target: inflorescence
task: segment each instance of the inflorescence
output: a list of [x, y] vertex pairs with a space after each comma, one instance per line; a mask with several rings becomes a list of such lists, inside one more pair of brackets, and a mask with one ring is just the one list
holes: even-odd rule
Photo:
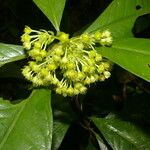
[[39, 30], [41, 31], [33, 30], [29, 26], [25, 26], [24, 33], [21, 38], [23, 45], [26, 50], [27, 54], [31, 57], [31, 61], [28, 62], [28, 65], [23, 68], [22, 72], [26, 79], [32, 82], [34, 86], [48, 86], [52, 85], [55, 89], [56, 93], [61, 94], [64, 96], [72, 96], [86, 93], [88, 85], [95, 82], [99, 81], [103, 81], [111, 76], [110, 72], [111, 66], [109, 61], [101, 56], [101, 54], [97, 53], [94, 47], [95, 45], [104, 46], [111, 46], [112, 42], [112, 37], [110, 31], [106, 30], [102, 32], [98, 31], [92, 34], [86, 33], [76, 37], [69, 38], [69, 34], [62, 32], [58, 32], [56, 36], [52, 31]]

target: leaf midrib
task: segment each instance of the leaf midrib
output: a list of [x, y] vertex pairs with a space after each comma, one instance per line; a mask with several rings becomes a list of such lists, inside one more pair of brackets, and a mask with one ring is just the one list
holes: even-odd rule
[[[54, 10], [52, 7], [51, 11], [53, 15], [52, 14], [54, 22], [56, 26], [57, 27], [55, 27], [58, 32], [59, 30], [59, 26], [57, 22], [56, 15], [55, 17], [54, 13], [55, 15]], [[48, 1], [49, 5], [50, 7], [50, 1]], [[54, 4], [56, 0], [54, 0], [53, 2]], [[55, 6], [55, 5], [56, 4], [52, 5]]]
[[[7, 140], [9, 136], [13, 129], [14, 129], [15, 125], [19, 119], [21, 114], [23, 111], [30, 98], [28, 99], [25, 101], [24, 100], [24, 104], [20, 109], [20, 110], [16, 115], [14, 118], [15, 118], [12, 122], [12, 123], [8, 129], [5, 135], [4, 136], [4, 137], [1, 142], [0, 145], [0, 149], [3, 148], [3, 147]], [[32, 94], [31, 95], [32, 97]]]

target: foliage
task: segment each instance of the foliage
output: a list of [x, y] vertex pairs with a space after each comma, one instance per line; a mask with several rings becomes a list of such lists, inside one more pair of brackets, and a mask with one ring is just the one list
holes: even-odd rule
[[[112, 33], [113, 41], [112, 46], [101, 46], [96, 44], [96, 51], [103, 56], [114, 63], [112, 70], [112, 77], [107, 81], [90, 86], [86, 94], [72, 97], [64, 97], [55, 93], [48, 88], [41, 87], [35, 88], [20, 74], [22, 72], [21, 68], [26, 64], [26, 61], [30, 61], [27, 54], [23, 47], [19, 45], [0, 43], [0, 80], [3, 81], [0, 94], [1, 97], [7, 97], [0, 99], [0, 150], [22, 150], [31, 149], [35, 150], [80, 149], [94, 150], [98, 149], [129, 150], [137, 150], [139, 149], [146, 150], [150, 149], [150, 131], [148, 127], [150, 123], [149, 119], [150, 115], [149, 106], [150, 91], [148, 89], [150, 78], [150, 70], [149, 66], [150, 54], [150, 40], [145, 38], [138, 38], [133, 35], [133, 27], [138, 17], [150, 13], [150, 0], [138, 0], [134, 1], [126, 0], [114, 0], [95, 21], [82, 29], [78, 33], [93, 35], [95, 33], [101, 31], [108, 30]], [[60, 25], [64, 12], [68, 10], [63, 8], [68, 1], [62, 0], [33, 0], [37, 7], [42, 11], [52, 24], [58, 34], [60, 30]], [[20, 86], [25, 88], [30, 94], [21, 91], [19, 98], [11, 98], [12, 93], [10, 92], [5, 95], [5, 84], [7, 80], [13, 85], [17, 84], [16, 80]], [[148, 21], [143, 25], [139, 20], [139, 29], [142, 30], [148, 26]], [[10, 91], [9, 88], [6, 85], [6, 90]], [[15, 84], [11, 81], [15, 78]], [[77, 35], [76, 39], [81, 39]], [[11, 101], [4, 99], [12, 99]]]

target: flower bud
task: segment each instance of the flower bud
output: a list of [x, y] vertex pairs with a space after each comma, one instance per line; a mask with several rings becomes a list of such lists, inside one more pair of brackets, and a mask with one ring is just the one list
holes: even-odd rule
[[90, 41], [90, 38], [89, 34], [85, 34], [87, 33], [81, 35], [81, 37], [82, 41], [85, 42], [85, 43]]
[[24, 44], [23, 42], [23, 47], [28, 50], [31, 48], [31, 43], [29, 42], [25, 42]]
[[64, 52], [61, 46], [58, 46], [54, 51], [56, 55], [61, 56], [65, 53]]
[[42, 68], [39, 73], [40, 75], [40, 76], [44, 77], [48, 76], [49, 72], [48, 71], [46, 68]]
[[103, 73], [105, 78], [108, 79], [111, 75], [112, 74], [108, 71], [104, 71], [104, 73]]
[[89, 77], [87, 76], [85, 80], [84, 79], [84, 84], [89, 84], [87, 85], [91, 84], [91, 81]]
[[57, 67], [55, 63], [51, 63], [47, 65], [48, 70], [53, 71], [57, 69]]
[[46, 57], [47, 54], [46, 50], [41, 50], [40, 55], [42, 58]]
[[96, 57], [97, 53], [95, 52], [97, 51], [91, 50], [88, 55], [89, 55], [90, 58], [92, 58]]
[[63, 33], [65, 32], [59, 32], [57, 36], [58, 36], [59, 40], [63, 43], [69, 40], [69, 34]]
[[79, 90], [81, 94], [85, 94], [87, 90], [88, 89], [84, 86], [82, 86]]
[[65, 57], [63, 57], [61, 61], [62, 64], [65, 65], [68, 63], [68, 59]]
[[105, 30], [104, 32], [103, 30], [101, 37], [102, 35], [102, 39], [103, 38], [111, 37], [111, 32], [107, 30]]
[[97, 54], [95, 58], [95, 61], [98, 62], [102, 61], [102, 57], [101, 54]]
[[[81, 81], [85, 78], [85, 74], [82, 72], [78, 72], [76, 77], [76, 81]], [[74, 75], [74, 77], [75, 77], [75, 76]]]
[[73, 96], [74, 94], [74, 90], [71, 86], [66, 90], [68, 91], [66, 91], [69, 96]]
[[33, 50], [29, 51], [29, 56], [34, 57], [35, 59], [35, 57], [40, 55], [40, 50], [38, 49], [34, 49], [36, 48], [32, 49]]
[[105, 69], [106, 70], [110, 69], [110, 63], [106, 62], [104, 62], [102, 63]]
[[112, 42], [112, 38], [110, 37], [106, 38], [100, 40], [100, 44], [103, 46], [111, 46]]
[[90, 71], [89, 70], [88, 66], [84, 65], [82, 67], [82, 71], [86, 73]]
[[41, 32], [40, 36], [39, 37], [40, 42], [43, 43], [44, 41], [44, 43], [48, 40], [49, 36], [52, 36], [50, 35], [46, 32]]
[[62, 94], [62, 89], [58, 87], [55, 89], [55, 90], [57, 94]]
[[94, 76], [92, 75], [91, 74], [90, 79], [91, 83], [94, 83], [96, 80]]
[[21, 41], [24, 42], [28, 42], [26, 43], [30, 42], [31, 38], [30, 35], [26, 34], [23, 34], [21, 37]]
[[44, 85], [44, 83], [42, 79], [38, 79], [36, 83], [38, 86]]
[[105, 69], [103, 64], [100, 64], [97, 69], [98, 72], [100, 73], [104, 72]]
[[52, 84], [56, 85], [60, 82], [59, 81], [56, 77], [54, 77], [51, 82], [52, 82]]
[[42, 45], [41, 46], [41, 42], [38, 41], [34, 43], [34, 48], [36, 49], [40, 49]]
[[32, 69], [36, 64], [36, 62], [34, 61], [30, 61], [29, 64], [30, 68]]
[[79, 89], [84, 85], [79, 82], [77, 82], [74, 84], [74, 88], [79, 90]]
[[25, 66], [22, 71], [22, 73], [27, 79], [30, 78], [31, 74], [30, 71], [31, 73], [31, 68], [29, 66]]
[[98, 30], [97, 32], [95, 32], [94, 36], [95, 40], [100, 40], [102, 35], [101, 34]]
[[68, 77], [68, 78], [73, 80], [76, 76], [77, 72], [74, 70], [69, 70], [65, 72], [64, 75], [64, 76]]
[[60, 62], [61, 61], [61, 57], [56, 55], [55, 55], [51, 58], [56, 62]]
[[24, 31], [24, 33], [29, 34], [33, 31], [32, 30], [29, 26], [25, 26]]
[[104, 75], [100, 75], [99, 77], [99, 81], [104, 81], [105, 80], [105, 76]]
[[76, 66], [74, 62], [67, 62], [66, 67], [68, 70], [73, 69], [75, 69]]
[[39, 56], [35, 56], [37, 57], [32, 57], [38, 62], [42, 61], [42, 58]]
[[93, 64], [92, 66], [89, 66], [89, 72], [87, 73], [93, 74], [95, 72], [96, 68]]

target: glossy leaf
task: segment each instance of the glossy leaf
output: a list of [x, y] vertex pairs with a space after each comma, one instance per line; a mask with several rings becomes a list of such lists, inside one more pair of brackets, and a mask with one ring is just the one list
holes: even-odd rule
[[52, 140], [53, 138], [52, 142], [53, 140], [52, 146], [52, 150], [58, 150], [58, 149], [62, 142], [64, 137], [65, 137], [65, 135], [70, 125], [69, 123], [64, 123], [66, 122], [62, 120], [64, 119], [60, 120], [54, 120], [53, 129], [53, 136]]
[[15, 45], [11, 44], [8, 44], [0, 43], [0, 67], [7, 63], [19, 60], [24, 59], [26, 56], [22, 47], [22, 46]]
[[143, 129], [130, 122], [121, 120], [122, 119], [116, 118], [109, 118], [105, 119], [99, 118], [92, 118], [93, 121], [97, 127], [101, 132], [104, 136], [107, 141], [114, 150], [137, 150], [139, 149], [144, 150], [148, 150], [150, 147], [150, 136], [146, 131], [145, 132], [143, 127]]
[[124, 0], [126, 1], [120, 0], [114, 0], [108, 7], [94, 22], [90, 27], [89, 26], [85, 32], [91, 32], [97, 30], [101, 30], [108, 29], [113, 33], [113, 37], [115, 38], [128, 37], [132, 37], [132, 29], [135, 21], [138, 16], [145, 14], [150, 12], [150, 1], [148, 0], [132, 0], [134, 1], [128, 0]]
[[52, 96], [52, 100], [53, 114], [54, 120], [53, 127], [53, 131], [52, 146], [52, 150], [58, 150], [58, 149], [60, 146], [68, 130], [68, 129], [72, 123], [76, 118], [75, 119], [75, 115], [71, 108], [69, 104], [70, 100], [70, 98], [68, 101], [68, 99], [53, 93]]
[[142, 78], [148, 81], [150, 81], [150, 66], [149, 68], [150, 60], [150, 40], [148, 39], [129, 38], [127, 39], [126, 39], [114, 42], [111, 48], [105, 47], [103, 47], [97, 48], [98, 52], [99, 52], [104, 56], [108, 58], [119, 65], [125, 69]]
[[95, 135], [100, 149], [103, 150], [108, 150], [108, 149], [104, 142], [101, 138], [96, 132]]
[[12, 104], [8, 101], [0, 99], [0, 149], [3, 150], [28, 150], [26, 149], [46, 150], [51, 149], [52, 131], [52, 113], [50, 103], [50, 91], [48, 90], [41, 89], [39, 90], [34, 90], [29, 98], [23, 101], [18, 104]]
[[34, 2], [39, 8], [46, 16], [51, 22], [57, 31], [59, 31], [59, 28], [61, 20], [63, 13], [63, 12], [65, 5], [66, 0], [33, 0]]

